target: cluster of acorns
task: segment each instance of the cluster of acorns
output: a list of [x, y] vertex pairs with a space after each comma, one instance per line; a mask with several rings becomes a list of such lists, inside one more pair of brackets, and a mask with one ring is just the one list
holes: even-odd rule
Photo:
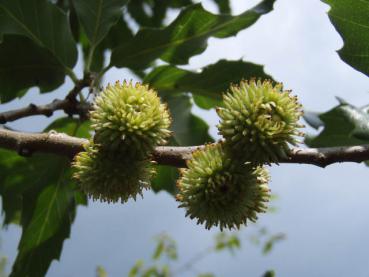
[[[297, 144], [296, 137], [303, 135], [298, 130], [301, 126], [298, 121], [302, 114], [302, 109], [296, 97], [290, 95], [290, 91], [284, 91], [281, 84], [274, 85], [269, 81], [243, 81], [238, 85], [232, 85], [229, 91], [223, 97], [223, 106], [218, 108], [217, 112], [221, 119], [218, 128], [223, 140], [214, 144], [209, 144], [194, 152], [191, 159], [187, 161], [187, 169], [181, 169], [181, 176], [177, 183], [178, 190], [177, 199], [186, 210], [186, 215], [196, 219], [208, 229], [215, 226], [232, 229], [256, 220], [257, 213], [266, 211], [271, 192], [268, 187], [269, 175], [264, 165], [288, 157], [289, 145]], [[94, 139], [85, 147], [86, 151], [78, 154], [73, 164], [76, 170], [74, 177], [78, 180], [83, 191], [95, 199], [112, 202], [120, 201], [125, 202], [130, 198], [134, 198], [150, 185], [150, 180], [154, 173], [154, 167], [150, 159], [153, 151], [156, 146], [165, 144], [171, 133], [169, 129], [171, 121], [166, 105], [161, 104], [156, 92], [145, 85], [127, 83], [110, 85], [96, 98], [91, 116], [92, 126], [95, 131]]]

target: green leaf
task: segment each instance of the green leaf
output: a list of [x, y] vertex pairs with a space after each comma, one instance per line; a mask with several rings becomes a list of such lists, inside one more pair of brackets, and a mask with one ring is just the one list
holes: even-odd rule
[[54, 5], [45, 0], [0, 0], [0, 41], [3, 34], [16, 34], [28, 37], [40, 46], [47, 48], [64, 65], [72, 68], [75, 64], [77, 60], [77, 49], [71, 33], [67, 17], [65, 13]]
[[[75, 216], [77, 204], [87, 204], [85, 195], [78, 191], [75, 184], [71, 180], [70, 161], [65, 158], [57, 157], [53, 155], [35, 155], [28, 159], [18, 156], [12, 152], [0, 150], [0, 193], [2, 197], [3, 209], [5, 213], [5, 223], [10, 223], [17, 213], [21, 215], [22, 234], [18, 249], [18, 254], [10, 276], [44, 276], [53, 259], [59, 259], [62, 248], [63, 242], [69, 235], [71, 226]], [[46, 130], [54, 130], [81, 137], [89, 136], [88, 129], [88, 124], [80, 124], [76, 119], [64, 118], [54, 122]]]
[[218, 6], [220, 14], [221, 13], [227, 14], [231, 13], [230, 3], [229, 0], [214, 0], [214, 1]]
[[129, 1], [127, 0], [73, 0], [74, 5], [76, 12], [81, 24], [83, 27], [92, 47], [96, 47], [103, 39], [108, 33], [110, 29], [118, 20], [122, 15], [122, 9], [124, 5]]
[[168, 0], [164, 1], [160, 0], [137, 0], [133, 1], [130, 1], [127, 6], [129, 14], [135, 21], [139, 26], [144, 27], [162, 27], [165, 19], [168, 12], [172, 8], [182, 8], [189, 5], [193, 4], [191, 0]]
[[157, 173], [155, 177], [152, 181], [151, 187], [156, 193], [162, 190], [166, 191], [170, 194], [175, 195], [177, 190], [176, 187], [176, 182], [179, 177], [178, 171], [176, 168], [169, 166], [163, 166], [159, 165], [157, 166], [156, 167]]
[[45, 92], [50, 91], [60, 86], [64, 81], [65, 75], [63, 66], [58, 61], [49, 51], [39, 46], [29, 39], [28, 38], [16, 35], [5, 35], [3, 41], [0, 45], [0, 103], [5, 103], [17, 97], [21, 97], [27, 89], [33, 86], [38, 86], [41, 92]]
[[213, 142], [213, 138], [209, 135], [208, 131], [209, 127], [207, 123], [200, 118], [192, 114], [191, 111], [192, 105], [189, 96], [184, 94], [176, 94], [166, 99], [173, 119], [172, 126], [173, 136], [177, 144], [183, 146], [196, 145], [200, 145], [209, 142]]
[[144, 265], [144, 262], [142, 260], [138, 260], [135, 264], [130, 270], [128, 276], [130, 277], [134, 277], [138, 276], [138, 275], [142, 269]]
[[322, 0], [331, 6], [329, 13], [329, 17], [332, 23], [343, 38], [344, 44], [343, 48], [338, 52], [342, 60], [357, 70], [369, 76], [369, 50], [368, 46], [369, 42], [369, 17], [368, 13], [369, 9], [369, 0]]
[[108, 275], [106, 271], [102, 266], [98, 266], [96, 269], [96, 277], [108, 277]]
[[165, 245], [163, 241], [159, 241], [157, 245], [153, 255], [152, 258], [153, 260], [157, 260], [160, 259], [161, 256], [164, 250]]
[[[3, 224], [7, 225], [11, 223], [19, 223], [22, 205], [21, 192], [22, 188], [20, 184], [27, 180], [25, 174], [29, 174], [28, 166], [26, 166], [26, 160], [14, 152], [6, 150], [0, 149], [0, 194], [2, 198], [2, 212], [4, 219]], [[16, 175], [14, 174], [16, 171]]]
[[230, 234], [223, 232], [221, 232], [217, 234], [215, 238], [215, 245], [214, 250], [217, 251], [221, 251], [225, 249], [229, 250], [233, 255], [235, 249], [240, 249], [241, 247], [241, 243], [239, 237], [235, 234]]
[[262, 66], [247, 62], [239, 61], [233, 61], [221, 60], [214, 64], [210, 65], [202, 69], [200, 74], [198, 73], [182, 69], [170, 65], [157, 67], [145, 77], [144, 82], [148, 84], [163, 93], [167, 94], [175, 92], [191, 92], [194, 96], [196, 104], [203, 108], [208, 109], [220, 104], [223, 92], [227, 91], [231, 83], [238, 83], [243, 79], [257, 78], [268, 79], [273, 79], [265, 73]]
[[264, 255], [269, 254], [272, 250], [275, 244], [276, 243], [282, 241], [286, 239], [286, 235], [282, 233], [280, 233], [278, 234], [272, 235], [265, 243], [262, 251]]
[[31, 189], [23, 195], [22, 224], [22, 236], [18, 248], [18, 254], [14, 264], [11, 276], [44, 276], [49, 266], [53, 259], [59, 259], [62, 248], [63, 242], [70, 235], [70, 229], [76, 213], [77, 200], [81, 198], [70, 180], [69, 167], [69, 161], [59, 159], [51, 156], [43, 165], [44, 168], [36, 168], [42, 174], [49, 175], [49, 179], [34, 179], [43, 182], [44, 187], [40, 190], [36, 187], [40, 184], [34, 184], [35, 188]]
[[0, 277], [7, 277], [6, 271], [7, 261], [7, 257], [0, 257]]
[[269, 270], [265, 272], [262, 276], [263, 277], [275, 277], [276, 275], [274, 270]]
[[309, 125], [315, 129], [317, 129], [322, 126], [324, 126], [324, 124], [319, 117], [319, 113], [315, 112], [308, 111], [304, 111], [304, 116], [303, 114], [304, 119]]
[[324, 128], [322, 132], [316, 136], [306, 136], [305, 143], [311, 147], [326, 147], [343, 146], [360, 145], [369, 143], [369, 114], [364, 110], [353, 106], [349, 104], [342, 104], [325, 113], [320, 114], [318, 117], [324, 123]]
[[[170, 3], [170, 1], [155, 0], [151, 1], [139, 0], [130, 1], [128, 5], [128, 11], [130, 15], [140, 26], [157, 27], [161, 27]], [[146, 13], [145, 8], [150, 8], [151, 15]]]
[[[90, 69], [95, 72], [100, 72], [104, 65], [105, 57], [104, 53], [108, 49], [112, 49], [123, 43], [127, 42], [133, 38], [133, 34], [122, 15], [116, 24], [112, 26], [108, 33], [99, 45], [95, 49]], [[84, 55], [84, 60], [87, 60], [88, 54], [90, 50], [90, 46], [87, 38], [84, 33], [81, 33], [81, 42]]]
[[115, 49], [112, 54], [111, 65], [118, 67], [127, 67], [135, 69], [142, 69], [155, 60], [159, 58], [169, 63], [176, 64], [187, 64], [190, 57], [201, 53], [207, 48], [207, 39], [210, 37], [224, 38], [236, 35], [239, 31], [248, 27], [258, 20], [260, 16], [271, 11], [275, 0], [265, 0], [257, 6], [237, 16], [225, 15], [216, 15], [207, 11], [199, 4], [190, 6], [183, 10], [177, 18], [170, 25], [163, 29], [143, 28], [136, 35], [133, 40]]

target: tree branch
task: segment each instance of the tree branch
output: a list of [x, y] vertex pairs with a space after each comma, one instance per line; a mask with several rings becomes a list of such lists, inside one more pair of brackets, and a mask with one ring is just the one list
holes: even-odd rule
[[71, 101], [76, 101], [76, 98], [78, 94], [83, 88], [88, 87], [90, 86], [96, 77], [91, 73], [85, 73], [83, 77], [83, 79], [77, 81], [74, 87], [68, 94], [65, 99], [69, 99]]
[[[83, 151], [83, 145], [89, 142], [87, 139], [77, 138], [61, 133], [57, 133], [52, 131], [48, 133], [26, 133], [13, 131], [4, 129], [0, 129], [0, 147], [16, 151], [21, 155], [28, 156], [35, 152], [41, 152], [67, 156], [73, 158], [78, 152]], [[310, 164], [322, 167], [335, 163], [346, 162], [361, 162], [369, 160], [369, 145], [363, 145], [359, 146], [340, 147], [320, 148], [296, 148], [292, 150], [288, 159], [282, 160], [279, 163], [291, 163]], [[170, 146], [161, 146], [156, 148], [153, 154], [153, 158], [158, 164], [179, 167], [186, 167], [186, 162], [191, 156], [192, 152], [205, 146], [178, 147]]]
[[56, 110], [63, 110], [66, 114], [71, 115], [76, 114], [81, 115], [81, 114], [85, 115], [89, 109], [89, 105], [87, 104], [84, 105], [79, 102], [70, 101], [69, 99], [60, 100], [56, 98], [54, 101], [48, 104], [44, 105], [36, 105], [31, 103], [26, 107], [18, 109], [8, 111], [0, 113], [0, 124], [4, 124], [10, 122], [23, 118], [36, 115], [43, 115], [49, 117], [53, 115]]

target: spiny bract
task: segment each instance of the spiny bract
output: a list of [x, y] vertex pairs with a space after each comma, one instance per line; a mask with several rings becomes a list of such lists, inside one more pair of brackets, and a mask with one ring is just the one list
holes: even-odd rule
[[257, 219], [257, 213], [267, 211], [266, 202], [268, 202], [270, 197], [268, 185], [269, 177], [267, 170], [265, 168], [236, 162], [233, 161], [231, 156], [225, 151], [223, 145], [220, 143], [213, 145], [206, 145], [204, 149], [194, 152], [191, 160], [187, 162], [188, 168], [181, 171], [181, 177], [177, 184], [179, 191], [176, 199], [181, 202], [180, 207], [184, 207], [187, 211], [186, 215], [192, 219], [196, 218], [199, 224], [205, 223], [205, 227], [209, 229], [214, 226], [219, 226], [221, 230], [224, 228], [238, 228], [249, 220], [254, 221]]
[[241, 81], [240, 86], [232, 85], [229, 92], [223, 95], [224, 107], [218, 108], [217, 112], [221, 119], [219, 126], [218, 124], [219, 133], [224, 137], [226, 144], [234, 155], [240, 157], [245, 161], [250, 161], [260, 163], [278, 162], [282, 158], [286, 158], [289, 151], [289, 144], [296, 145], [297, 141], [295, 136], [303, 136], [297, 129], [304, 126], [297, 123], [302, 114], [301, 106], [297, 101], [297, 97], [291, 96], [289, 91], [283, 90], [282, 84], [273, 85], [270, 81], [252, 81]]
[[126, 155], [131, 154], [136, 157], [146, 157], [151, 153], [155, 146], [165, 144], [167, 139], [171, 133], [168, 129], [171, 123], [171, 119], [166, 105], [160, 103], [160, 99], [155, 91], [151, 89], [146, 85], [123, 82], [123, 84], [116, 82], [114, 86], [109, 85], [95, 100], [93, 110], [90, 115], [92, 123], [92, 128], [96, 130], [94, 141], [98, 145]]
[[150, 180], [155, 172], [150, 162], [146, 160], [129, 160], [119, 155], [104, 151], [95, 147], [91, 141], [91, 144], [85, 146], [85, 151], [78, 154], [75, 158], [73, 165], [75, 169], [74, 177], [79, 183], [81, 189], [95, 200], [98, 199], [108, 202], [116, 202], [118, 201], [125, 202], [130, 198], [136, 199], [137, 194], [142, 196], [142, 191], [150, 187]]

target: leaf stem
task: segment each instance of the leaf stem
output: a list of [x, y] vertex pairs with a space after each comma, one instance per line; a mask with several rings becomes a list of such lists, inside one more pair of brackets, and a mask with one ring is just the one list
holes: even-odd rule
[[92, 60], [94, 55], [95, 47], [96, 46], [92, 45], [89, 51], [85, 66], [85, 72], [90, 72], [91, 64], [92, 64]]
[[104, 74], [113, 67], [110, 63], [109, 65], [102, 69], [99, 73], [96, 79], [98, 80], [98, 84], [99, 83]]
[[65, 67], [65, 72], [70, 78], [73, 82], [75, 85], [78, 82], [78, 78], [72, 69], [68, 67]]

